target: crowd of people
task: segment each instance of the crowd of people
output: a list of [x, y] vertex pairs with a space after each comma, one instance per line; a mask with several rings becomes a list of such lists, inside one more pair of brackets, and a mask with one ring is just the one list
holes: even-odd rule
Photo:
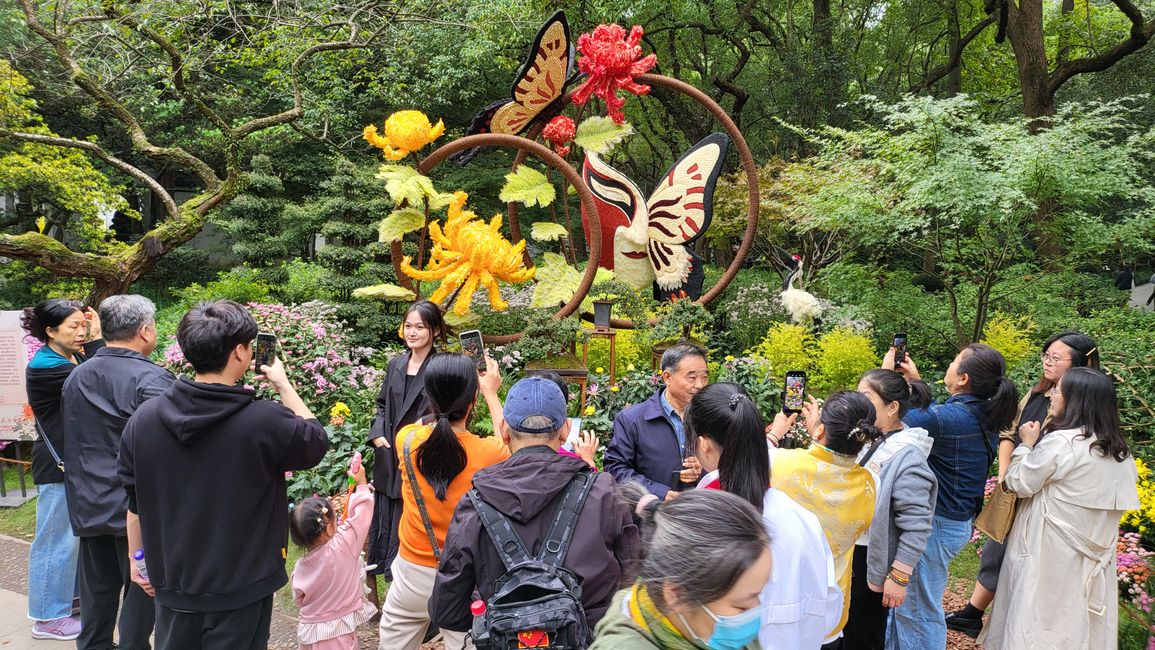
[[[446, 649], [528, 647], [667, 650], [945, 648], [948, 627], [976, 637], [987, 648], [1115, 647], [1118, 614], [1115, 548], [1121, 513], [1139, 506], [1135, 468], [1120, 426], [1113, 381], [1100, 370], [1097, 343], [1076, 331], [1052, 336], [1042, 347], [1043, 375], [1021, 400], [1000, 353], [981, 343], [964, 348], [946, 370], [947, 400], [936, 404], [911, 355], [890, 352], [851, 389], [808, 398], [798, 414], [779, 413], [769, 424], [741, 385], [709, 382], [706, 350], [682, 342], [662, 354], [660, 382], [652, 397], [618, 413], [598, 472], [596, 437], [572, 431], [568, 387], [556, 374], [526, 376], [501, 396], [498, 364], [438, 350], [450, 332], [437, 305], [422, 300], [407, 308], [399, 333], [408, 349], [389, 363], [366, 446], [375, 452], [371, 476], [354, 461], [350, 494], [342, 513], [324, 496], [287, 503], [284, 472], [315, 466], [328, 448], [326, 432], [294, 390], [280, 360], [254, 368], [256, 323], [244, 307], [226, 300], [198, 305], [181, 319], [176, 338], [196, 376], [180, 379], [148, 360], [157, 343], [154, 306], [141, 296], [113, 296], [95, 310], [57, 299], [26, 310], [24, 327], [45, 345], [28, 364], [28, 394], [42, 434], [36, 443], [37, 533], [29, 557], [29, 611], [37, 638], [74, 639], [81, 650], [103, 650], [114, 647], [177, 649], [266, 648], [275, 592], [290, 581], [285, 565], [287, 537], [306, 551], [291, 573], [302, 650], [359, 649], [357, 631], [379, 612], [365, 596], [364, 574], [383, 574], [390, 584], [380, 611], [380, 650], [414, 650], [439, 629]], [[1020, 500], [1005, 543], [987, 542], [975, 591], [965, 609], [947, 613], [941, 607], [951, 561], [970, 540], [992, 464], [1001, 486]], [[281, 400], [258, 400], [243, 381], [250, 372], [264, 376]], [[470, 424], [483, 399], [497, 435], [475, 436]], [[788, 443], [802, 427], [812, 442], [802, 449]]]

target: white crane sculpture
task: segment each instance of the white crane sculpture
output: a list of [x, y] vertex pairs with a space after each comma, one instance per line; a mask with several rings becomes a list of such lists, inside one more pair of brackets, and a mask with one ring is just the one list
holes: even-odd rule
[[783, 287], [779, 299], [781, 303], [791, 316], [794, 323], [801, 324], [811, 324], [818, 320], [823, 312], [823, 308], [818, 298], [807, 291], [793, 287], [795, 280], [802, 270], [803, 258], [796, 254], [791, 256], [792, 267], [783, 282]]

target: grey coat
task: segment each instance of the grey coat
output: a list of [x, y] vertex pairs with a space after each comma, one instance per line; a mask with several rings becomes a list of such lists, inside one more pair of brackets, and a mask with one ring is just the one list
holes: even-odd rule
[[895, 560], [913, 568], [917, 565], [928, 541], [931, 529], [938, 489], [937, 479], [927, 463], [925, 454], [916, 446], [908, 445], [896, 452], [885, 464], [879, 477], [876, 512], [869, 532], [867, 558], [867, 583], [876, 588], [880, 587]]

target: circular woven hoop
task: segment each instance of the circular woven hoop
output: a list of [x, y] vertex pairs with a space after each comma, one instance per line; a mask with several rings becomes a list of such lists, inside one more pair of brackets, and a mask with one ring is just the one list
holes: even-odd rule
[[[685, 94], [708, 110], [723, 127], [735, 146], [748, 181], [748, 211], [747, 224], [740, 247], [731, 263], [716, 284], [697, 300], [700, 304], [707, 305], [724, 291], [740, 270], [752, 247], [757, 227], [760, 200], [756, 165], [746, 140], [737, 126], [723, 108], [707, 95], [693, 86], [674, 78], [657, 74], [644, 74], [635, 78], [639, 83], [663, 87]], [[511, 241], [516, 242], [522, 239], [517, 217], [518, 211], [516, 204], [510, 203], [508, 210], [510, 217]], [[631, 319], [612, 319], [611, 326], [620, 329], [631, 329], [636, 326]], [[596, 218], [590, 218], [591, 237], [586, 239], [600, 238], [600, 224]], [[600, 257], [600, 242], [586, 242], [592, 248], [589, 258], [592, 262]], [[525, 160], [525, 150], [518, 152], [513, 163], [514, 170]], [[575, 186], [580, 196], [582, 191], [588, 191], [583, 182]], [[591, 216], [597, 213], [586, 209]], [[651, 319], [650, 324], [655, 324], [657, 319]], [[536, 136], [535, 132], [531, 131], [530, 136]], [[582, 293], [580, 299], [586, 296]]]
[[[518, 149], [518, 159], [523, 161], [526, 155], [533, 155], [564, 175], [568, 183], [575, 187], [582, 206], [591, 214], [595, 214], [596, 206], [592, 195], [572, 166], [550, 149], [532, 140], [514, 135], [488, 133], [467, 136], [441, 146], [420, 162], [417, 167], [420, 173], [426, 175], [436, 166], [455, 153], [476, 147], [502, 147]], [[553, 319], [563, 319], [576, 311], [592, 285], [598, 266], [589, 264], [573, 297], [554, 314]], [[401, 271], [402, 246], [399, 240], [391, 244], [391, 256], [399, 282], [408, 289], [415, 290], [415, 286]], [[518, 340], [523, 333], [506, 335], [483, 335], [484, 341], [491, 345], [504, 345]], [[591, 244], [591, 257], [600, 256], [601, 240], [600, 223], [591, 223], [590, 227], [595, 240]], [[521, 239], [515, 212], [510, 215], [511, 239], [515, 243]]]

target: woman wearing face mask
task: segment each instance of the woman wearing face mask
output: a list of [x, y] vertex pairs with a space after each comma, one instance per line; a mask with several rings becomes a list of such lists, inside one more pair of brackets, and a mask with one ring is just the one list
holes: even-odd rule
[[1121, 514], [1140, 506], [1136, 487], [1137, 471], [1120, 426], [1115, 388], [1110, 376], [1088, 368], [1074, 368], [1064, 374], [1051, 398], [1052, 421], [1041, 430], [1038, 422], [1027, 422], [1019, 428], [1020, 440], [1004, 478], [1008, 488], [1022, 498], [1007, 540], [1006, 557], [999, 576], [999, 586], [991, 616], [979, 640], [987, 650], [1061, 648], [1113, 649], [1117, 647], [1118, 609], [1116, 550]]
[[[949, 564], [971, 538], [973, 520], [982, 504], [984, 489], [990, 466], [994, 461], [998, 433], [1013, 424], [1018, 396], [1014, 385], [1006, 376], [1006, 362], [997, 350], [982, 344], [972, 344], [961, 351], [947, 368], [944, 383], [951, 396], [943, 403], [910, 410], [902, 419], [906, 426], [924, 428], [934, 441], [928, 462], [939, 484], [930, 536], [923, 554], [910, 579], [905, 600], [894, 612], [898, 645], [903, 648], [945, 648], [946, 626], [941, 602], [947, 583]], [[908, 355], [897, 369], [913, 385], [921, 379], [913, 359]], [[894, 348], [884, 357], [883, 368], [894, 368]]]
[[[1041, 348], [1042, 374], [1037, 384], [1020, 400], [1014, 425], [1000, 434], [998, 454], [999, 481], [1001, 481], [1010, 463], [1013, 450], [1021, 442], [1017, 429], [1028, 422], [1039, 422], [1044, 429], [1051, 421], [1052, 397], [1060, 380], [1069, 369], [1081, 367], [1099, 369], [1099, 353], [1096, 341], [1087, 335], [1073, 331], [1064, 331], [1051, 336]], [[960, 631], [973, 638], [977, 637], [982, 627], [982, 615], [994, 598], [1006, 545], [988, 539], [982, 550], [979, 572], [973, 592], [965, 608], [945, 615], [948, 629]]]
[[692, 399], [686, 413], [685, 427], [688, 442], [706, 474], [699, 484], [698, 488], [721, 489], [741, 497], [762, 512], [762, 520], [772, 541], [771, 550], [775, 564], [772, 578], [762, 593], [762, 625], [759, 637], [763, 650], [816, 650], [821, 647], [827, 632], [837, 624], [842, 614], [842, 597], [834, 570], [833, 557], [817, 517], [779, 490], [767, 487], [771, 475], [763, 421], [756, 406], [738, 385], [729, 383], [707, 385]]
[[[844, 599], [838, 622], [828, 630], [824, 648], [835, 650], [842, 648], [842, 632], [848, 618], [853, 554], [856, 540], [869, 530], [875, 510], [876, 481], [870, 472], [857, 464], [857, 457], [863, 446], [882, 435], [875, 425], [875, 409], [866, 397], [856, 392], [839, 391], [830, 395], [820, 407], [812, 395], [803, 407], [802, 414], [813, 443], [806, 449], [774, 449], [771, 459], [774, 485], [815, 515], [821, 523], [833, 555], [835, 574]], [[781, 440], [792, 424], [795, 417], [778, 413], [768, 436], [771, 440]]]
[[44, 344], [29, 362], [26, 371], [26, 389], [30, 405], [38, 424], [38, 438], [33, 446], [32, 475], [38, 490], [36, 509], [36, 533], [29, 552], [29, 617], [35, 621], [32, 628], [33, 639], [72, 640], [80, 634], [80, 620], [73, 616], [78, 550], [78, 542], [72, 531], [65, 494], [64, 475], [49, 447], [58, 455], [66, 437], [61, 409], [62, 388], [71, 371], [102, 346], [99, 318], [94, 310], [85, 308], [77, 300], [53, 299], [24, 310], [20, 323], [30, 336]]
[[367, 564], [376, 566], [368, 574], [383, 575], [386, 581], [392, 581], [391, 565], [399, 549], [398, 529], [402, 510], [401, 479], [396, 450], [392, 448], [392, 439], [402, 427], [417, 421], [428, 412], [429, 405], [424, 386], [424, 372], [428, 361], [437, 354], [435, 342], [445, 343], [448, 332], [441, 310], [436, 304], [422, 299], [407, 308], [399, 333], [409, 351], [390, 360], [377, 402], [377, 414], [370, 427], [369, 441], [374, 447], [373, 483], [376, 490], [374, 512], [369, 538]]
[[618, 593], [605, 616], [597, 626], [592, 650], [757, 650], [761, 616], [760, 595], [771, 574], [770, 540], [757, 510], [737, 495], [713, 490], [692, 490], [662, 503], [637, 482], [629, 482], [620, 487], [624, 498], [641, 518], [641, 534], [647, 545], [636, 584]]
[[933, 442], [924, 429], [906, 427], [901, 418], [911, 408], [925, 408], [931, 401], [930, 388], [920, 382], [911, 385], [896, 371], [877, 369], [865, 373], [858, 384], [858, 391], [869, 399], [876, 411], [875, 423], [883, 435], [860, 452], [858, 462], [878, 478], [878, 495], [875, 514], [869, 533], [858, 540], [854, 552], [849, 620], [844, 632], [845, 647], [869, 650], [898, 647], [896, 633], [887, 633], [887, 622], [895, 623], [889, 612], [905, 600], [909, 578], [920, 559], [929, 537], [938, 487], [936, 479], [927, 462]]

